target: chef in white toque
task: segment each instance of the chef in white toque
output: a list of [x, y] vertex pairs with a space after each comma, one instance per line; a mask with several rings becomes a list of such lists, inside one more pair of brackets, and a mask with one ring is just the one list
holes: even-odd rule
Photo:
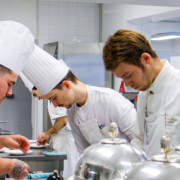
[[77, 149], [81, 154], [84, 149], [91, 145], [100, 141], [101, 139], [110, 137], [108, 133], [109, 129], [109, 126], [112, 121], [115, 121], [118, 125], [119, 132], [118, 137], [126, 139], [129, 141], [133, 138], [134, 123], [136, 120], [136, 111], [133, 104], [129, 100], [125, 99], [122, 95], [114, 90], [108, 88], [104, 88], [87, 85], [79, 81], [76, 77], [62, 60], [59, 62], [53, 57], [49, 54], [38, 47], [36, 47], [34, 52], [23, 71], [24, 75], [32, 82], [43, 95], [53, 103], [56, 108], [58, 106], [67, 108], [68, 121], [70, 124], [75, 141]]
[[[0, 104], [8, 96], [12, 95], [12, 87], [16, 82], [18, 75], [22, 70], [26, 64], [34, 50], [35, 44], [34, 38], [32, 34], [28, 28], [19, 23], [12, 21], [0, 21]], [[23, 179], [28, 174], [29, 166], [25, 163], [19, 160], [15, 159], [4, 158], [0, 158], [0, 175], [7, 174], [11, 177], [15, 179]], [[25, 153], [29, 150], [29, 141], [24, 137], [20, 135], [9, 135], [7, 136], [0, 136], [0, 148], [6, 147], [11, 148], [19, 148]]]
[[[37, 144], [40, 145], [44, 145], [46, 144], [48, 139], [51, 137], [51, 142], [53, 149], [57, 151], [58, 152], [67, 152], [67, 160], [64, 160], [64, 164], [63, 177], [66, 179], [71, 176], [74, 172], [75, 170], [75, 166], [79, 155], [76, 148], [74, 140], [69, 123], [67, 117], [66, 108], [62, 107], [59, 107], [55, 108], [53, 104], [48, 100], [48, 110], [52, 126], [45, 132], [38, 133], [38, 138]], [[20, 76], [23, 81], [25, 85], [35, 97], [36, 97], [40, 100], [44, 98], [44, 97], [38, 89], [36, 89], [34, 85], [25, 77], [23, 73], [21, 73]]]

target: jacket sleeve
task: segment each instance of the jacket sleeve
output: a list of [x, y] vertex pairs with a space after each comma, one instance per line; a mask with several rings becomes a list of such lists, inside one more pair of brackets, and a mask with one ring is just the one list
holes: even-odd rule
[[134, 104], [133, 104], [127, 99], [123, 96], [119, 94], [117, 97], [113, 97], [113, 100], [112, 97], [109, 103], [110, 105], [109, 109], [110, 108], [109, 112], [110, 112], [109, 116], [109, 120], [110, 118], [112, 122], [113, 121], [117, 122], [117, 124], [121, 132], [125, 134], [130, 140], [133, 139], [134, 127], [134, 125], [136, 121], [137, 117], [137, 113], [135, 107], [134, 109]]

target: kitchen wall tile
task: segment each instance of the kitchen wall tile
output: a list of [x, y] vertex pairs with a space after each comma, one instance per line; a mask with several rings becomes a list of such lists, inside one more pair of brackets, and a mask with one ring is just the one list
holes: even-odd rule
[[96, 34], [96, 28], [94, 27], [87, 27], [87, 35], [90, 36], [88, 35], [92, 36], [95, 36]]
[[77, 36], [77, 42], [87, 42], [87, 36]]
[[48, 24], [46, 25], [42, 25], [42, 23], [39, 27], [39, 33], [42, 35], [44, 35], [49, 33], [48, 26], [49, 28]]
[[48, 42], [56, 42], [58, 39], [58, 34], [56, 35], [49, 35], [48, 38]]
[[14, 132], [14, 126], [12, 125], [8, 125], [10, 126], [5, 126], [4, 129], [10, 131], [10, 132]]
[[23, 127], [22, 130], [22, 135], [28, 138], [28, 139], [32, 139], [32, 132], [31, 127]]
[[59, 16], [59, 25], [67, 25], [68, 23], [67, 22], [68, 16]]
[[95, 16], [96, 15], [96, 11], [95, 8], [91, 7], [87, 7], [87, 16]]
[[67, 34], [70, 35], [76, 35], [77, 33], [77, 26], [68, 26], [68, 30]]
[[[87, 36], [87, 42], [97, 42], [97, 38], [94, 36]], [[98, 42], [99, 42], [99, 41], [98, 40]]]
[[14, 111], [11, 111], [11, 112], [8, 110], [4, 110], [4, 117], [5, 121], [9, 121], [5, 124], [5, 127], [12, 126], [15, 124], [13, 122], [14, 118]]
[[68, 16], [68, 25], [73, 26], [73, 25], [77, 25], [77, 16]]
[[23, 110], [27, 110], [31, 109], [31, 103], [28, 102], [30, 101], [27, 101], [23, 100], [22, 103], [23, 106], [22, 107]]
[[59, 5], [60, 6], [67, 6], [68, 4], [68, 2], [61, 2], [60, 0]]
[[49, 23], [49, 15], [47, 14], [40, 14], [39, 17], [39, 25], [43, 25], [41, 24], [46, 25]]
[[[0, 123], [0, 129], [5, 129], [5, 123]], [[0, 117], [0, 122], [2, 119], [0, 115]], [[4, 120], [4, 119], [3, 118], [3, 120]]]
[[[2, 111], [0, 107], [0, 121], [6, 121], [5, 117], [5, 113], [3, 109]], [[1, 128], [3, 124], [3, 128], [5, 123], [0, 123], [0, 128]]]
[[22, 126], [29, 126], [31, 123], [31, 111], [28, 109], [24, 109], [22, 112]]
[[24, 100], [23, 99], [23, 94], [22, 96], [23, 91], [22, 88], [19, 88], [19, 90], [15, 89], [14, 89], [13, 93], [14, 95], [14, 99], [18, 101]]
[[13, 131], [16, 135], [17, 134], [23, 135], [23, 130], [21, 129], [24, 129], [20, 126], [15, 126], [13, 127]]
[[48, 1], [40, 0], [39, 1], [39, 5], [48, 5], [50, 3]]
[[26, 101], [30, 102], [31, 100], [31, 94], [28, 88], [24, 86], [23, 89], [23, 100]]
[[59, 32], [58, 30], [59, 35], [66, 35], [67, 33], [68, 26], [63, 26], [65, 25], [61, 26], [63, 25], [59, 25]]
[[78, 6], [80, 7], [81, 6], [86, 7], [87, 5], [87, 3], [78, 2]]
[[59, 31], [59, 29], [58, 25], [49, 25], [49, 35], [57, 35]]
[[57, 1], [50, 1], [49, 4], [49, 6], [58, 6], [59, 4], [59, 2]]
[[[99, 12], [100, 14], [99, 10], [99, 6], [98, 5], [95, 9], [95, 16], [97, 17], [99, 17]], [[99, 19], [100, 18], [98, 18], [98, 19]]]
[[49, 5], [49, 14], [54, 14], [58, 15], [58, 10], [59, 10], [58, 6], [58, 2], [57, 5]]
[[78, 26], [77, 29], [77, 34], [78, 36], [83, 35], [87, 35], [87, 28], [83, 26]]
[[14, 112], [14, 121], [13, 119], [14, 123], [14, 127], [18, 127], [16, 126], [20, 127], [19, 126], [21, 127], [22, 123], [22, 112], [20, 111], [14, 110], [13, 114]]
[[48, 12], [48, 5], [47, 4], [45, 5], [40, 5], [39, 8], [39, 14], [48, 14], [49, 10]]
[[76, 2], [68, 2], [68, 6], [77, 6], [79, 4]]
[[62, 16], [68, 15], [68, 6], [65, 6], [59, 5], [59, 15], [64, 15]]
[[97, 6], [97, 4], [95, 3], [87, 3], [87, 7], [89, 7], [96, 8]]
[[22, 108], [22, 101], [14, 101], [14, 110], [21, 110]]
[[14, 108], [14, 99], [6, 99], [6, 110], [13, 110]]
[[52, 14], [50, 15], [49, 16], [49, 21], [48, 19], [49, 25], [58, 25], [59, 21], [58, 15]]
[[72, 42], [77, 42], [77, 40], [78, 40], [76, 35], [68, 35], [67, 37], [67, 41]]
[[79, 6], [81, 7], [79, 7], [78, 5], [77, 10], [77, 15], [80, 16], [86, 16], [87, 9], [86, 8], [86, 7]]
[[68, 40], [68, 36], [66, 35], [59, 35], [58, 41], [59, 40], [61, 42], [67, 41]]
[[87, 26], [95, 26], [96, 24], [96, 17], [87, 17]]
[[80, 26], [86, 26], [87, 20], [87, 18], [85, 17], [78, 17], [78, 21], [77, 25]]
[[8, 99], [5, 99], [5, 100], [1, 102], [0, 106], [0, 110], [4, 110], [6, 107], [6, 100]]
[[77, 16], [77, 7], [75, 6], [69, 6], [68, 9], [68, 15], [73, 16], [71, 15]]
[[43, 48], [44, 44], [48, 43], [48, 34], [44, 35], [43, 34], [39, 34], [39, 41], [38, 45], [42, 48]]

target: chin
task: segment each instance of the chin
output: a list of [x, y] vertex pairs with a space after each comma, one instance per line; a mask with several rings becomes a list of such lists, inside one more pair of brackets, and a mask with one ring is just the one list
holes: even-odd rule
[[67, 109], [69, 109], [73, 106], [72, 105], [73, 104], [68, 105]]

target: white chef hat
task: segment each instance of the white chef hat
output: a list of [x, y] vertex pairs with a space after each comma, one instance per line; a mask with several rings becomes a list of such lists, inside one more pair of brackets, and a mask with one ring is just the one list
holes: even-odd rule
[[36, 45], [35, 44], [35, 49], [25, 67], [23, 70], [23, 73], [34, 86], [44, 95], [45, 95], [51, 91], [67, 74], [69, 70], [69, 67], [62, 61], [64, 60], [59, 60], [59, 61], [56, 59], [51, 55]]
[[34, 86], [25, 76], [23, 73], [20, 73], [19, 75], [27, 88], [29, 89], [30, 93], [32, 93], [32, 89]]
[[28, 60], [29, 56], [30, 56], [34, 49], [35, 45], [34, 37], [28, 28], [19, 23], [12, 21], [0, 21], [0, 64], [8, 68], [18, 74], [21, 72], [25, 65]]

